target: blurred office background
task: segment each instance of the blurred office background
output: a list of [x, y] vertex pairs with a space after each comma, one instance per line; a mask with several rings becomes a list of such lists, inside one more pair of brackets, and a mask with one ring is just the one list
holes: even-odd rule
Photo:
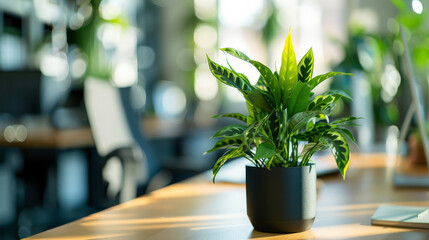
[[[216, 114], [230, 112], [247, 112], [238, 92], [219, 84], [209, 71], [205, 55], [226, 65], [225, 57], [217, 49], [221, 47], [233, 47], [270, 66], [279, 68], [284, 40], [290, 28], [298, 61], [311, 46], [314, 52], [316, 76], [331, 70], [355, 73], [355, 77], [336, 78], [319, 87], [320, 92], [333, 87], [342, 89], [354, 97], [354, 102], [341, 102], [335, 110], [336, 117], [344, 113], [364, 117], [360, 127], [354, 129], [362, 152], [386, 151], [395, 152], [400, 127], [411, 102], [401, 59], [404, 49], [399, 39], [399, 23], [406, 25], [417, 76], [427, 94], [429, 75], [429, 21], [427, 17], [428, 0], [351, 0], [299, 0], [288, 1], [272, 0], [40, 0], [0, 0], [0, 239], [23, 238], [68, 222], [211, 169], [220, 153], [202, 155], [214, 142], [210, 138], [216, 129], [232, 120], [211, 118]], [[229, 62], [237, 71], [245, 73], [255, 83], [259, 75], [251, 66], [230, 57]]]

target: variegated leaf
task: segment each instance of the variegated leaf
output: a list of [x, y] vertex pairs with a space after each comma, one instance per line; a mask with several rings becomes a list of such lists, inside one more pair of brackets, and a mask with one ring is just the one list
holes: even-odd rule
[[334, 156], [337, 166], [341, 173], [344, 179], [345, 177], [349, 162], [350, 154], [349, 146], [347, 141], [344, 135], [340, 131], [333, 129], [333, 130], [326, 133], [322, 138], [328, 145], [331, 150], [331, 151]]
[[210, 60], [211, 59], [207, 56], [208, 61], [210, 70], [213, 75], [220, 81], [225, 84], [233, 87], [239, 90], [240, 91], [249, 91], [253, 89], [253, 87], [247, 79], [238, 74], [233, 71], [214, 62]]
[[268, 67], [258, 61], [252, 60], [246, 55], [240, 51], [233, 48], [223, 48], [222, 51], [229, 53], [229, 54], [247, 62], [253, 65], [259, 72], [265, 86], [268, 87], [272, 94], [274, 99], [273, 99], [277, 107], [278, 103], [279, 104], [281, 96], [281, 90], [278, 81]]
[[309, 81], [311, 88], [313, 89], [318, 85], [327, 79], [335, 76], [342, 75], [349, 75], [353, 76], [354, 75], [349, 73], [335, 72], [329, 72], [322, 75], [319, 75], [315, 77]]
[[312, 77], [313, 71], [313, 64], [314, 64], [312, 48], [309, 49], [309, 50], [300, 61], [298, 65], [298, 80], [302, 82], [309, 82]]
[[247, 116], [244, 115], [239, 113], [229, 113], [225, 114], [222, 114], [213, 116], [213, 118], [226, 117], [228, 117], [236, 119], [244, 122], [247, 123]]
[[246, 147], [246, 148], [250, 149], [251, 145], [254, 141], [257, 135], [257, 132], [259, 124], [260, 123], [256, 122], [254, 123], [248, 127], [244, 133], [244, 139], [243, 143]]
[[355, 139], [354, 138], [353, 134], [347, 129], [343, 128], [341, 128], [340, 131], [345, 134], [350, 141], [358, 147], [358, 146]]
[[343, 98], [347, 100], [352, 100], [352, 98], [345, 92], [341, 90], [330, 90], [323, 94], [324, 95], [331, 95], [337, 98]]
[[243, 132], [245, 131], [247, 127], [242, 125], [229, 125], [222, 128], [213, 135], [212, 138], [223, 137], [233, 137], [242, 136]]
[[361, 118], [350, 116], [351, 117], [347, 117], [339, 119], [338, 119], [332, 122], [332, 124], [339, 126], [359, 126], [358, 124], [354, 123], [356, 120], [363, 119]]
[[334, 96], [330, 95], [320, 95], [311, 100], [308, 106], [308, 110], [311, 111], [321, 111], [325, 109], [328, 106], [336, 102], [337, 99]]
[[220, 149], [224, 149], [229, 147], [240, 146], [243, 142], [243, 137], [229, 137], [231, 138], [226, 138], [222, 139], [215, 143], [215, 144], [212, 149], [211, 149], [204, 153], [204, 154], [212, 152]]
[[316, 123], [312, 129], [295, 135], [293, 136], [295, 139], [302, 140], [310, 140], [317, 137], [322, 135], [326, 132], [332, 128], [334, 127], [330, 125], [331, 124], [320, 122], [322, 123]]
[[301, 157], [303, 157], [310, 152], [311, 155], [311, 152], [322, 151], [326, 149], [327, 149], [328, 145], [324, 142], [311, 142], [304, 145], [302, 152], [301, 150], [300, 158]]
[[245, 155], [241, 148], [233, 148], [235, 149], [231, 149], [224, 153], [216, 162], [213, 168], [213, 183], [215, 182], [215, 178], [220, 169], [224, 164], [226, 161], [232, 158], [240, 157]]

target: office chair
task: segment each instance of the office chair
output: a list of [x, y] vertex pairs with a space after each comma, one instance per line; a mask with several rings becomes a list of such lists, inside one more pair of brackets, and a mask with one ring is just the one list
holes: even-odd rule
[[107, 195], [110, 198], [114, 198], [119, 197], [119, 203], [132, 199], [136, 197], [138, 186], [147, 185], [158, 169], [154, 156], [146, 140], [141, 134], [139, 126], [139, 117], [132, 108], [129, 98], [130, 87], [124, 88], [118, 88], [111, 85], [108, 81], [94, 78], [89, 76], [85, 81], [84, 86], [84, 99], [90, 125], [97, 151], [104, 161], [103, 174], [103, 178], [108, 182]]

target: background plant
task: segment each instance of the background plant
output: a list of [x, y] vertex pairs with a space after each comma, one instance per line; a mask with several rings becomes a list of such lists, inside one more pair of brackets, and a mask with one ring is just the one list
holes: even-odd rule
[[[232, 48], [224, 48], [220, 50], [253, 65], [261, 74], [255, 86], [251, 84], [246, 75], [237, 72], [228, 64], [229, 68], [220, 65], [212, 61], [207, 57], [210, 71], [219, 81], [240, 91], [246, 101], [248, 115], [233, 113], [219, 115], [214, 117], [231, 117], [242, 121], [243, 125], [230, 125], [222, 128], [214, 134], [212, 138], [220, 138], [208, 152], [212, 152], [221, 149], [226, 149], [225, 153], [217, 160], [213, 168], [213, 182], [221, 166], [229, 159], [237, 157], [244, 157], [258, 167], [264, 167], [268, 169], [275, 167], [288, 167], [307, 166], [314, 152], [330, 148], [341, 174], [345, 177], [350, 155], [348, 140], [355, 142], [351, 132], [344, 127], [354, 125], [355, 117], [345, 117], [332, 122], [329, 121], [329, 116], [336, 103], [342, 98], [350, 100], [349, 96], [341, 90], [331, 90], [316, 97], [312, 90], [328, 78], [339, 75], [351, 75], [346, 73], [332, 72], [313, 77], [313, 53], [311, 47], [297, 65], [290, 32], [286, 39], [282, 55], [280, 71], [272, 71], [265, 65], [248, 57], [244, 53]], [[299, 148], [300, 142], [305, 144], [302, 149]]]

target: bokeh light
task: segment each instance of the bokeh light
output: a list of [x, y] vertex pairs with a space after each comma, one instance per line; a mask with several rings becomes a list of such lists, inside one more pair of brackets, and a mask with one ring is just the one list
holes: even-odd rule
[[218, 90], [218, 84], [216, 78], [212, 76], [210, 72], [206, 66], [205, 65], [201, 65], [196, 69], [195, 74], [195, 83], [194, 87], [196, 96], [201, 100], [203, 100], [208, 101], [213, 99], [217, 96]]
[[412, 0], [412, 8], [415, 13], [420, 14], [421, 14], [423, 10], [423, 6], [421, 2], [419, 1], [421, 0]]

